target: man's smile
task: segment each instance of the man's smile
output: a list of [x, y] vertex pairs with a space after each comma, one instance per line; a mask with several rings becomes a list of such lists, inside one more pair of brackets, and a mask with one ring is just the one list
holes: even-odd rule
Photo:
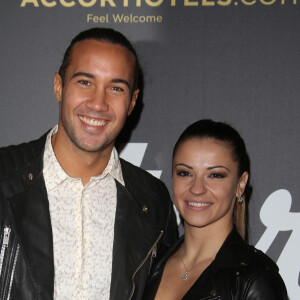
[[86, 124], [90, 126], [97, 126], [101, 127], [106, 125], [109, 122], [106, 120], [102, 120], [91, 118], [84, 116], [79, 115], [79, 119]]

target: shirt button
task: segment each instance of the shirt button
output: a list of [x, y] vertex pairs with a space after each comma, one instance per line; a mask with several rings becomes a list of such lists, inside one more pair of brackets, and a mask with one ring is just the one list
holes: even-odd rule
[[148, 213], [148, 208], [145, 204], [143, 207], [143, 211], [144, 213]]
[[33, 174], [31, 173], [28, 174], [28, 178], [31, 182], [33, 179]]

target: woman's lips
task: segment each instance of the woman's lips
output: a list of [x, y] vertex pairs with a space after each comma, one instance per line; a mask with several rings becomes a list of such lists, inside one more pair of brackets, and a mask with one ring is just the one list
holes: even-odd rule
[[187, 201], [188, 205], [195, 207], [207, 207], [213, 204], [206, 202], [199, 202]]
[[185, 202], [187, 207], [192, 210], [198, 210], [200, 211], [205, 210], [214, 204], [212, 202], [204, 201], [200, 201], [186, 200]]

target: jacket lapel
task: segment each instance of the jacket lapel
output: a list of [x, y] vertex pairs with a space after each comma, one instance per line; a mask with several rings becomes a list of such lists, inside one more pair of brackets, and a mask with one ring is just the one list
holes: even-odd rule
[[221, 268], [234, 268], [239, 267], [248, 263], [250, 254], [250, 248], [248, 244], [247, 245], [237, 232], [235, 227], [234, 227], [224, 242], [217, 254], [215, 260], [216, 267]]
[[13, 217], [13, 220], [20, 246], [24, 256], [28, 264], [28, 268], [31, 272], [32, 278], [37, 288], [39, 293], [51, 298], [53, 297], [54, 279], [53, 248], [51, 223], [50, 219], [49, 206], [47, 198], [47, 194], [41, 171], [38, 177], [38, 173], [28, 172], [22, 175], [25, 182], [26, 189], [16, 196], [9, 199]]
[[[145, 282], [150, 266], [150, 259], [144, 263], [144, 261], [150, 253], [152, 248], [159, 237], [161, 232], [160, 229], [147, 222], [145, 213], [125, 187], [117, 182], [117, 207], [116, 211], [114, 235], [113, 258], [111, 288], [111, 299], [128, 299], [134, 286], [133, 277], [141, 279], [140, 282]], [[147, 268], [147, 272], [141, 272], [140, 267]], [[138, 286], [139, 289], [144, 287]]]
[[[183, 299], [189, 299], [197, 296], [197, 299], [219, 299], [217, 295], [222, 295], [222, 298], [229, 299], [231, 291], [235, 289], [236, 279], [231, 275], [236, 273], [231, 270], [237, 268], [241, 268], [241, 266], [246, 266], [249, 260], [249, 251], [250, 247], [245, 243], [239, 235], [234, 227], [233, 229], [227, 237], [219, 250], [213, 263], [205, 270], [187, 293]], [[221, 289], [222, 285], [226, 287], [225, 289]]]

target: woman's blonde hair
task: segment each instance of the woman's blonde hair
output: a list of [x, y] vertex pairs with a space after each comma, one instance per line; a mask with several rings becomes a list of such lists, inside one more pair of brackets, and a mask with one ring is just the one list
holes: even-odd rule
[[238, 232], [244, 240], [246, 236], [246, 207], [245, 196], [243, 196], [243, 201], [241, 204], [236, 200], [234, 207], [233, 218], [233, 223], [235, 226]]

